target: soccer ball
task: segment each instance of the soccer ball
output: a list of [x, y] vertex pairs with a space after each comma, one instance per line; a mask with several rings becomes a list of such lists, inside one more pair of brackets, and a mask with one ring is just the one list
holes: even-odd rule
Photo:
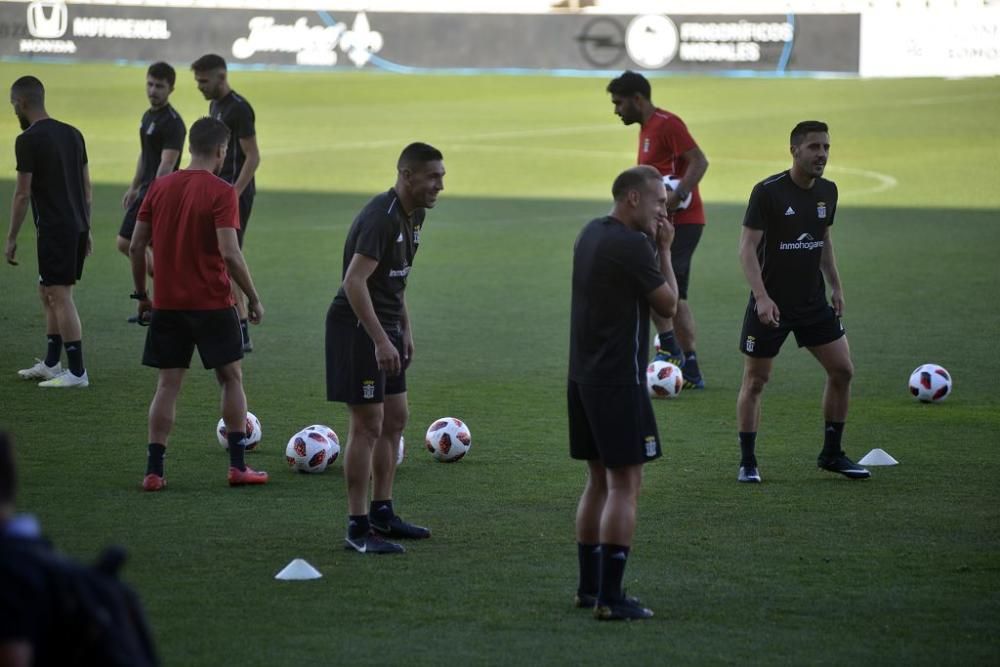
[[436, 460], [440, 462], [455, 462], [463, 458], [467, 453], [471, 445], [471, 434], [469, 429], [461, 420], [450, 417], [444, 417], [433, 422], [427, 430], [425, 441], [426, 447]]
[[[246, 445], [245, 450], [250, 451], [256, 449], [262, 438], [262, 428], [259, 419], [252, 413], [248, 411], [246, 421]], [[217, 424], [216, 432], [219, 444], [228, 451], [227, 430], [223, 419], [220, 418]]]
[[303, 429], [291, 437], [286, 447], [286, 461], [291, 469], [305, 473], [321, 473], [339, 456], [340, 448], [338, 439], [334, 431], [323, 425], [315, 425]]
[[912, 395], [920, 401], [925, 403], [940, 402], [946, 399], [951, 392], [952, 386], [952, 379], [950, 373], [941, 366], [934, 364], [923, 364], [915, 369], [909, 377], [909, 389]]
[[316, 431], [324, 435], [327, 439], [330, 445], [327, 464], [332, 465], [338, 459], [341, 449], [338, 436], [333, 429], [328, 426], [319, 424], [314, 424], [303, 429], [303, 431]]
[[[672, 175], [663, 176], [663, 181], [665, 188], [669, 191], [675, 191], [682, 180]], [[689, 192], [687, 196], [676, 208], [676, 210], [686, 209], [690, 205], [693, 194]]]
[[683, 376], [681, 370], [674, 364], [663, 361], [653, 361], [647, 368], [647, 384], [651, 398], [673, 398], [679, 395], [683, 386]]

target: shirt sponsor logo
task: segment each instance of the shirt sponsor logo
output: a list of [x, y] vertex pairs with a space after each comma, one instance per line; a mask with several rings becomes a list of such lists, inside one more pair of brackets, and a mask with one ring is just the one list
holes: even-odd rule
[[338, 61], [338, 48], [359, 68], [368, 63], [373, 55], [382, 49], [384, 41], [381, 33], [372, 30], [365, 12], [358, 12], [350, 29], [345, 22], [338, 22], [331, 25], [309, 25], [307, 17], [301, 17], [290, 25], [280, 25], [273, 16], [255, 16], [248, 22], [249, 34], [232, 42], [232, 55], [238, 59], [246, 60], [258, 53], [295, 53], [296, 64], [303, 65], [334, 66]]
[[411, 267], [407, 265], [400, 269], [391, 269], [388, 274], [389, 278], [394, 278], [407, 277], [411, 269]]
[[825, 242], [822, 240], [816, 240], [810, 233], [803, 233], [794, 242], [779, 242], [779, 250], [787, 250], [791, 251], [804, 250], [810, 251], [824, 247]]

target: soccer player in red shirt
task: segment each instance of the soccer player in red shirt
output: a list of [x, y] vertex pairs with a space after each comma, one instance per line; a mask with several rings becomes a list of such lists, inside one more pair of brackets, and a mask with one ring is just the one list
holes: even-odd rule
[[652, 319], [659, 335], [659, 358], [682, 367], [686, 387], [704, 389], [704, 381], [698, 364], [696, 350], [695, 322], [687, 298], [692, 256], [700, 239], [705, 222], [704, 210], [698, 186], [708, 167], [708, 160], [678, 116], [654, 105], [651, 100], [651, 87], [646, 77], [631, 71], [626, 71], [607, 85], [616, 114], [625, 125], [640, 123], [638, 164], [654, 166], [664, 177], [671, 176], [681, 181], [668, 193], [668, 206], [675, 229], [675, 236], [671, 248], [672, 262], [679, 289], [679, 300], [674, 318], [663, 318], [653, 312]]
[[[189, 148], [192, 158], [188, 168], [154, 180], [141, 206], [129, 251], [140, 321], [150, 321], [142, 363], [159, 369], [158, 386], [149, 410], [149, 438], [147, 468], [142, 488], [154, 492], [164, 488], [163, 458], [174, 420], [176, 400], [196, 346], [205, 368], [214, 370], [222, 391], [222, 415], [226, 426], [230, 461], [228, 481], [231, 486], [266, 483], [268, 474], [251, 469], [244, 463], [247, 406], [242, 381], [243, 340], [230, 281], [235, 281], [248, 299], [248, 314], [252, 323], [259, 324], [264, 311], [238, 243], [239, 211], [236, 190], [216, 175], [225, 160], [230, 132], [222, 121], [203, 117], [191, 127]], [[146, 250], [152, 244], [155, 272], [153, 302], [148, 299], [146, 288]]]

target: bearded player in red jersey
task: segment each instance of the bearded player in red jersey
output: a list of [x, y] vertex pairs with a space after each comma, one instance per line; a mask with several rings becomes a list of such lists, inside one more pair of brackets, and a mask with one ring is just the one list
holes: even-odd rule
[[664, 318], [654, 313], [651, 317], [659, 335], [659, 352], [656, 359], [672, 362], [682, 368], [686, 387], [702, 389], [705, 385], [697, 360], [694, 318], [688, 303], [688, 289], [692, 257], [700, 239], [705, 222], [705, 216], [698, 186], [708, 167], [708, 160], [678, 116], [654, 105], [651, 100], [651, 85], [645, 77], [635, 72], [626, 71], [607, 85], [615, 111], [625, 125], [640, 123], [638, 164], [654, 166], [664, 177], [671, 176], [680, 181], [668, 193], [668, 207], [675, 230], [675, 237], [671, 248], [672, 262], [678, 285], [679, 299], [674, 318]]

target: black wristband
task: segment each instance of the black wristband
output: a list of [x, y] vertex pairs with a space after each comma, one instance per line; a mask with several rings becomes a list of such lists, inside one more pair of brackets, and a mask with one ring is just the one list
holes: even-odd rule
[[130, 299], [133, 299], [141, 301], [147, 301], [149, 300], [147, 292], [137, 292], [130, 293]]

